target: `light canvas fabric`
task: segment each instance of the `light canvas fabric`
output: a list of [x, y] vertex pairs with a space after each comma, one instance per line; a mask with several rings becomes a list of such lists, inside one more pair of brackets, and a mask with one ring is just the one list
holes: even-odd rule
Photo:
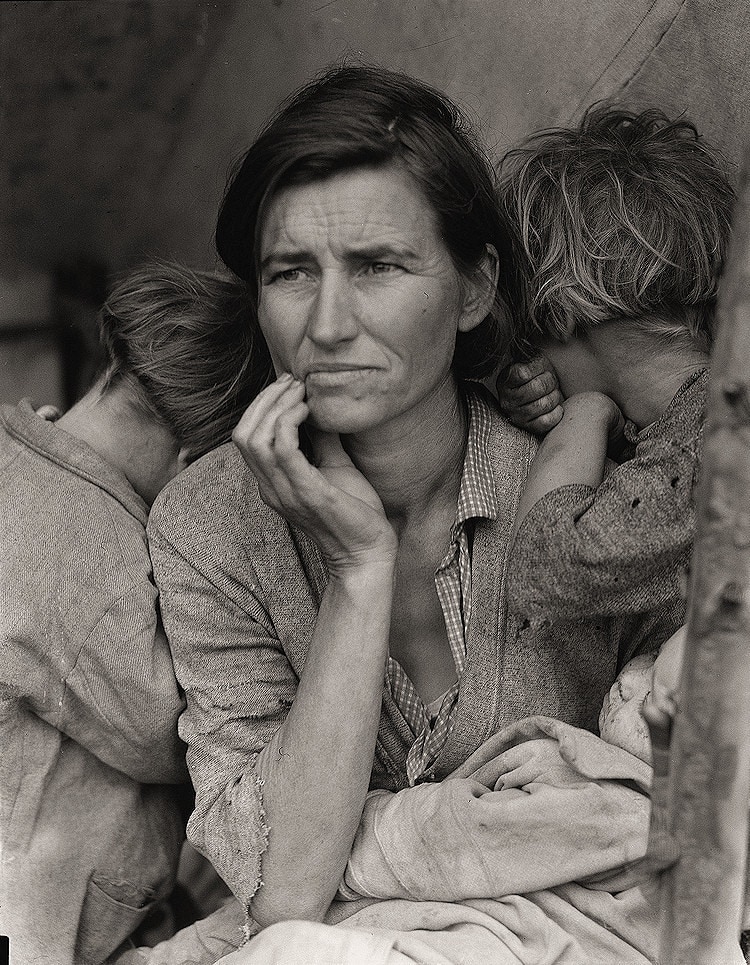
[[13, 965], [97, 965], [134, 931], [172, 887], [184, 832], [175, 784], [187, 780], [183, 746], [176, 735], [177, 719], [183, 705], [167, 645], [157, 619], [156, 598], [145, 537], [147, 508], [126, 480], [87, 446], [36, 415], [28, 403], [2, 409], [0, 445], [0, 932], [9, 935]]
[[[648, 837], [650, 765], [588, 732], [545, 717], [520, 720], [489, 739], [455, 773], [438, 785], [425, 784], [393, 794], [379, 790], [370, 793], [341, 888], [352, 899], [334, 901], [324, 923], [284, 922], [265, 929], [241, 949], [221, 959], [223, 965], [404, 965], [644, 965], [658, 960], [658, 879], [641, 861]], [[177, 965], [167, 943], [128, 961], [126, 965]], [[235, 935], [241, 920], [240, 907], [226, 908], [224, 923]], [[736, 963], [743, 962], [738, 945]]]
[[[631, 754], [586, 732], [550, 719], [530, 718], [511, 726], [487, 741], [457, 773], [439, 785], [424, 785], [395, 794], [372, 792], [345, 874], [347, 883], [384, 900], [333, 904], [325, 923], [287, 922], [267, 928], [241, 950], [221, 960], [224, 965], [456, 965], [648, 965], [658, 960], [660, 911], [657, 876], [639, 861], [646, 851], [651, 767]], [[740, 947], [728, 965], [743, 965]]]

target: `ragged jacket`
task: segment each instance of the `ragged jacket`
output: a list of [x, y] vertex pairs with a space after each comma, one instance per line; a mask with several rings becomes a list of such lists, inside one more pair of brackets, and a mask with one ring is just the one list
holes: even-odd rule
[[97, 965], [134, 932], [159, 900], [171, 891], [185, 829], [176, 785], [187, 780], [183, 746], [177, 735], [177, 720], [183, 704], [159, 621], [145, 535], [147, 507], [125, 479], [86, 445], [36, 415], [28, 403], [2, 409], [0, 445], [0, 932], [9, 935], [13, 965]]

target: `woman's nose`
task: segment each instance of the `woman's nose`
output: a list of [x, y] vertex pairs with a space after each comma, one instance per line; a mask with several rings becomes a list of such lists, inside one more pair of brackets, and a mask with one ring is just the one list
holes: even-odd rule
[[355, 307], [352, 293], [345, 280], [338, 277], [328, 277], [324, 275], [321, 279], [315, 298], [310, 307], [306, 331], [307, 337], [316, 344], [324, 346], [331, 346], [343, 341], [353, 340], [358, 330]]

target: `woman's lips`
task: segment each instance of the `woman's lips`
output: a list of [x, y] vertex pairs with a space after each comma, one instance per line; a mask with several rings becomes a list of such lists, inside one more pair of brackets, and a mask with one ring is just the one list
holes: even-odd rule
[[333, 387], [343, 385], [360, 380], [375, 371], [374, 367], [362, 366], [343, 367], [314, 369], [306, 374], [305, 383], [307, 387]]

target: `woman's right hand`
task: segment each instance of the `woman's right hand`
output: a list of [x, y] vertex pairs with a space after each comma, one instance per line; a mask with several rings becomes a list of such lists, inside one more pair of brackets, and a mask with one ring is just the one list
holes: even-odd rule
[[351, 461], [336, 434], [313, 432], [311, 436], [316, 465], [311, 464], [299, 447], [299, 428], [310, 413], [304, 398], [304, 384], [285, 373], [260, 393], [244, 413], [233, 434], [233, 440], [256, 477], [262, 499], [289, 522], [307, 533], [320, 547], [331, 576], [370, 564], [392, 563], [395, 557], [397, 538], [385, 515], [382, 504], [376, 492]]

